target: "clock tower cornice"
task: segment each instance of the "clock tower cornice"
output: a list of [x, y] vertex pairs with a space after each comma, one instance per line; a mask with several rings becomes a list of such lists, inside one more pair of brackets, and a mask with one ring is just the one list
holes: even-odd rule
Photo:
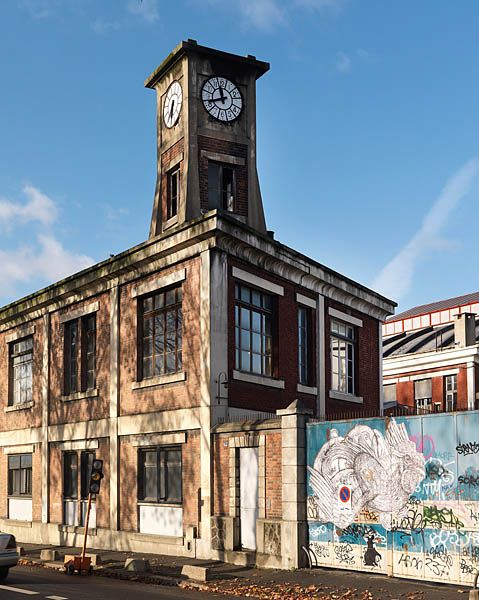
[[270, 69], [270, 63], [257, 60], [255, 56], [249, 55], [244, 57], [230, 53], [214, 49], [200, 45], [194, 40], [189, 39], [181, 42], [175, 48], [157, 68], [145, 81], [144, 85], [148, 88], [153, 89], [165, 74], [184, 56], [190, 54], [195, 54], [210, 57], [215, 60], [223, 60], [228, 63], [235, 64], [237, 69], [246, 68], [249, 72], [256, 71], [256, 80]]

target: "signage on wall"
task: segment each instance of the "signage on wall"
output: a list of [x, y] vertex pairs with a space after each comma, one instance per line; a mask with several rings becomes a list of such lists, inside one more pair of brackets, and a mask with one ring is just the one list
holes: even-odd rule
[[338, 506], [340, 510], [351, 510], [351, 488], [346, 485], [342, 485], [338, 491]]

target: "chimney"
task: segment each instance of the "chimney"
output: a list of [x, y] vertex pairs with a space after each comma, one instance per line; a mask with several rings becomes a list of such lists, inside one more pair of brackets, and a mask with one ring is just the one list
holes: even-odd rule
[[454, 322], [454, 338], [455, 346], [461, 348], [473, 345], [476, 343], [475, 327], [475, 313], [468, 313], [467, 312], [456, 315], [456, 319]]

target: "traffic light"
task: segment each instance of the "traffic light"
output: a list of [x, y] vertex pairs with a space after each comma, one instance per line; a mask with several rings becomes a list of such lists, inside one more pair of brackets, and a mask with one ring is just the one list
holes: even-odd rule
[[98, 494], [100, 490], [101, 479], [102, 480], [104, 476], [103, 471], [103, 460], [99, 459], [94, 459], [92, 465], [89, 487], [89, 494]]

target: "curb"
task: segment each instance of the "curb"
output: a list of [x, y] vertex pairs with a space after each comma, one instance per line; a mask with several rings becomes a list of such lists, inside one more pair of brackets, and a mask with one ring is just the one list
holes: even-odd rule
[[[104, 566], [100, 565], [93, 568], [93, 575], [98, 576], [107, 577], [124, 580], [134, 581], [144, 583], [177, 587], [180, 587], [182, 583], [187, 583], [182, 579], [162, 575], [146, 574], [142, 574], [130, 572], [110, 566]], [[31, 559], [23, 557], [18, 560], [18, 565], [25, 566], [37, 567], [64, 572], [64, 568], [63, 563], [51, 562], [46, 562], [36, 559]]]

